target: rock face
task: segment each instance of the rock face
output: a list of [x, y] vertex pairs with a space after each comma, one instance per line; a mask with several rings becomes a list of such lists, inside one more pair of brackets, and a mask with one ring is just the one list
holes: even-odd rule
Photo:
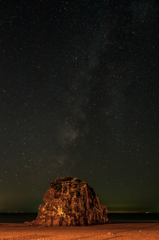
[[108, 211], [106, 207], [102, 205], [102, 204], [98, 197], [95, 193], [93, 189], [86, 183], [77, 178], [74, 178], [66, 176], [61, 178], [56, 179], [55, 182], [50, 182], [50, 189], [45, 192], [43, 199], [45, 205], [41, 204], [39, 207], [39, 211], [36, 219], [31, 222], [24, 222], [28, 225], [43, 226], [80, 226], [98, 224], [102, 224], [109, 223], [107, 216]]

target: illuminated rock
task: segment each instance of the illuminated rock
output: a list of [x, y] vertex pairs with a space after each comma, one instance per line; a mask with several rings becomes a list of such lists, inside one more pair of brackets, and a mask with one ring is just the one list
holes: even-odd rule
[[107, 217], [108, 209], [102, 204], [99, 198], [91, 187], [89, 187], [87, 183], [79, 179], [66, 176], [61, 178], [56, 179], [55, 182], [50, 182], [50, 189], [45, 192], [43, 199], [45, 205], [41, 204], [39, 207], [39, 211], [36, 219], [31, 222], [24, 222], [28, 225], [47, 226], [79, 226], [110, 223]]

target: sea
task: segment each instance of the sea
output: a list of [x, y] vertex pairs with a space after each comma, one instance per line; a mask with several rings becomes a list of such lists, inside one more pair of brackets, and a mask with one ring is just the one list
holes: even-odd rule
[[[159, 223], [159, 213], [110, 213], [109, 212], [108, 217], [111, 223]], [[36, 219], [37, 215], [37, 213], [0, 213], [0, 223], [22, 223], [26, 221], [31, 221]]]

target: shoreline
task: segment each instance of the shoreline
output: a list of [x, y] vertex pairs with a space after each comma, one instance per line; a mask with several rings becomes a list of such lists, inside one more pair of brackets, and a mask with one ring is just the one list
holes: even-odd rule
[[132, 239], [136, 240], [140, 239], [141, 240], [159, 240], [159, 223], [114, 223], [98, 225], [84, 226], [57, 226], [45, 227], [27, 226], [23, 223], [0, 223], [0, 239], [7, 240], [28, 240], [32, 239], [43, 240], [66, 240], [64, 239], [71, 240], [85, 239], [88, 240], [101, 240], [112, 239], [119, 240], [117, 239], [124, 240], [128, 240]]

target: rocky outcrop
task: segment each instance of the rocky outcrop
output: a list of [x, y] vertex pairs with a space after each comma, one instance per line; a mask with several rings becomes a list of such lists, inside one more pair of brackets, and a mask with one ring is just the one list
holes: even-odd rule
[[102, 204], [99, 198], [91, 187], [89, 187], [87, 183], [79, 179], [66, 176], [61, 178], [56, 179], [55, 182], [50, 182], [50, 189], [45, 192], [43, 199], [45, 205], [43, 204], [39, 206], [39, 211], [36, 219], [31, 222], [24, 222], [28, 225], [43, 226], [76, 226], [76, 225], [80, 226], [98, 224], [102, 224], [109, 223], [107, 216], [108, 211], [106, 207], [102, 205]]

